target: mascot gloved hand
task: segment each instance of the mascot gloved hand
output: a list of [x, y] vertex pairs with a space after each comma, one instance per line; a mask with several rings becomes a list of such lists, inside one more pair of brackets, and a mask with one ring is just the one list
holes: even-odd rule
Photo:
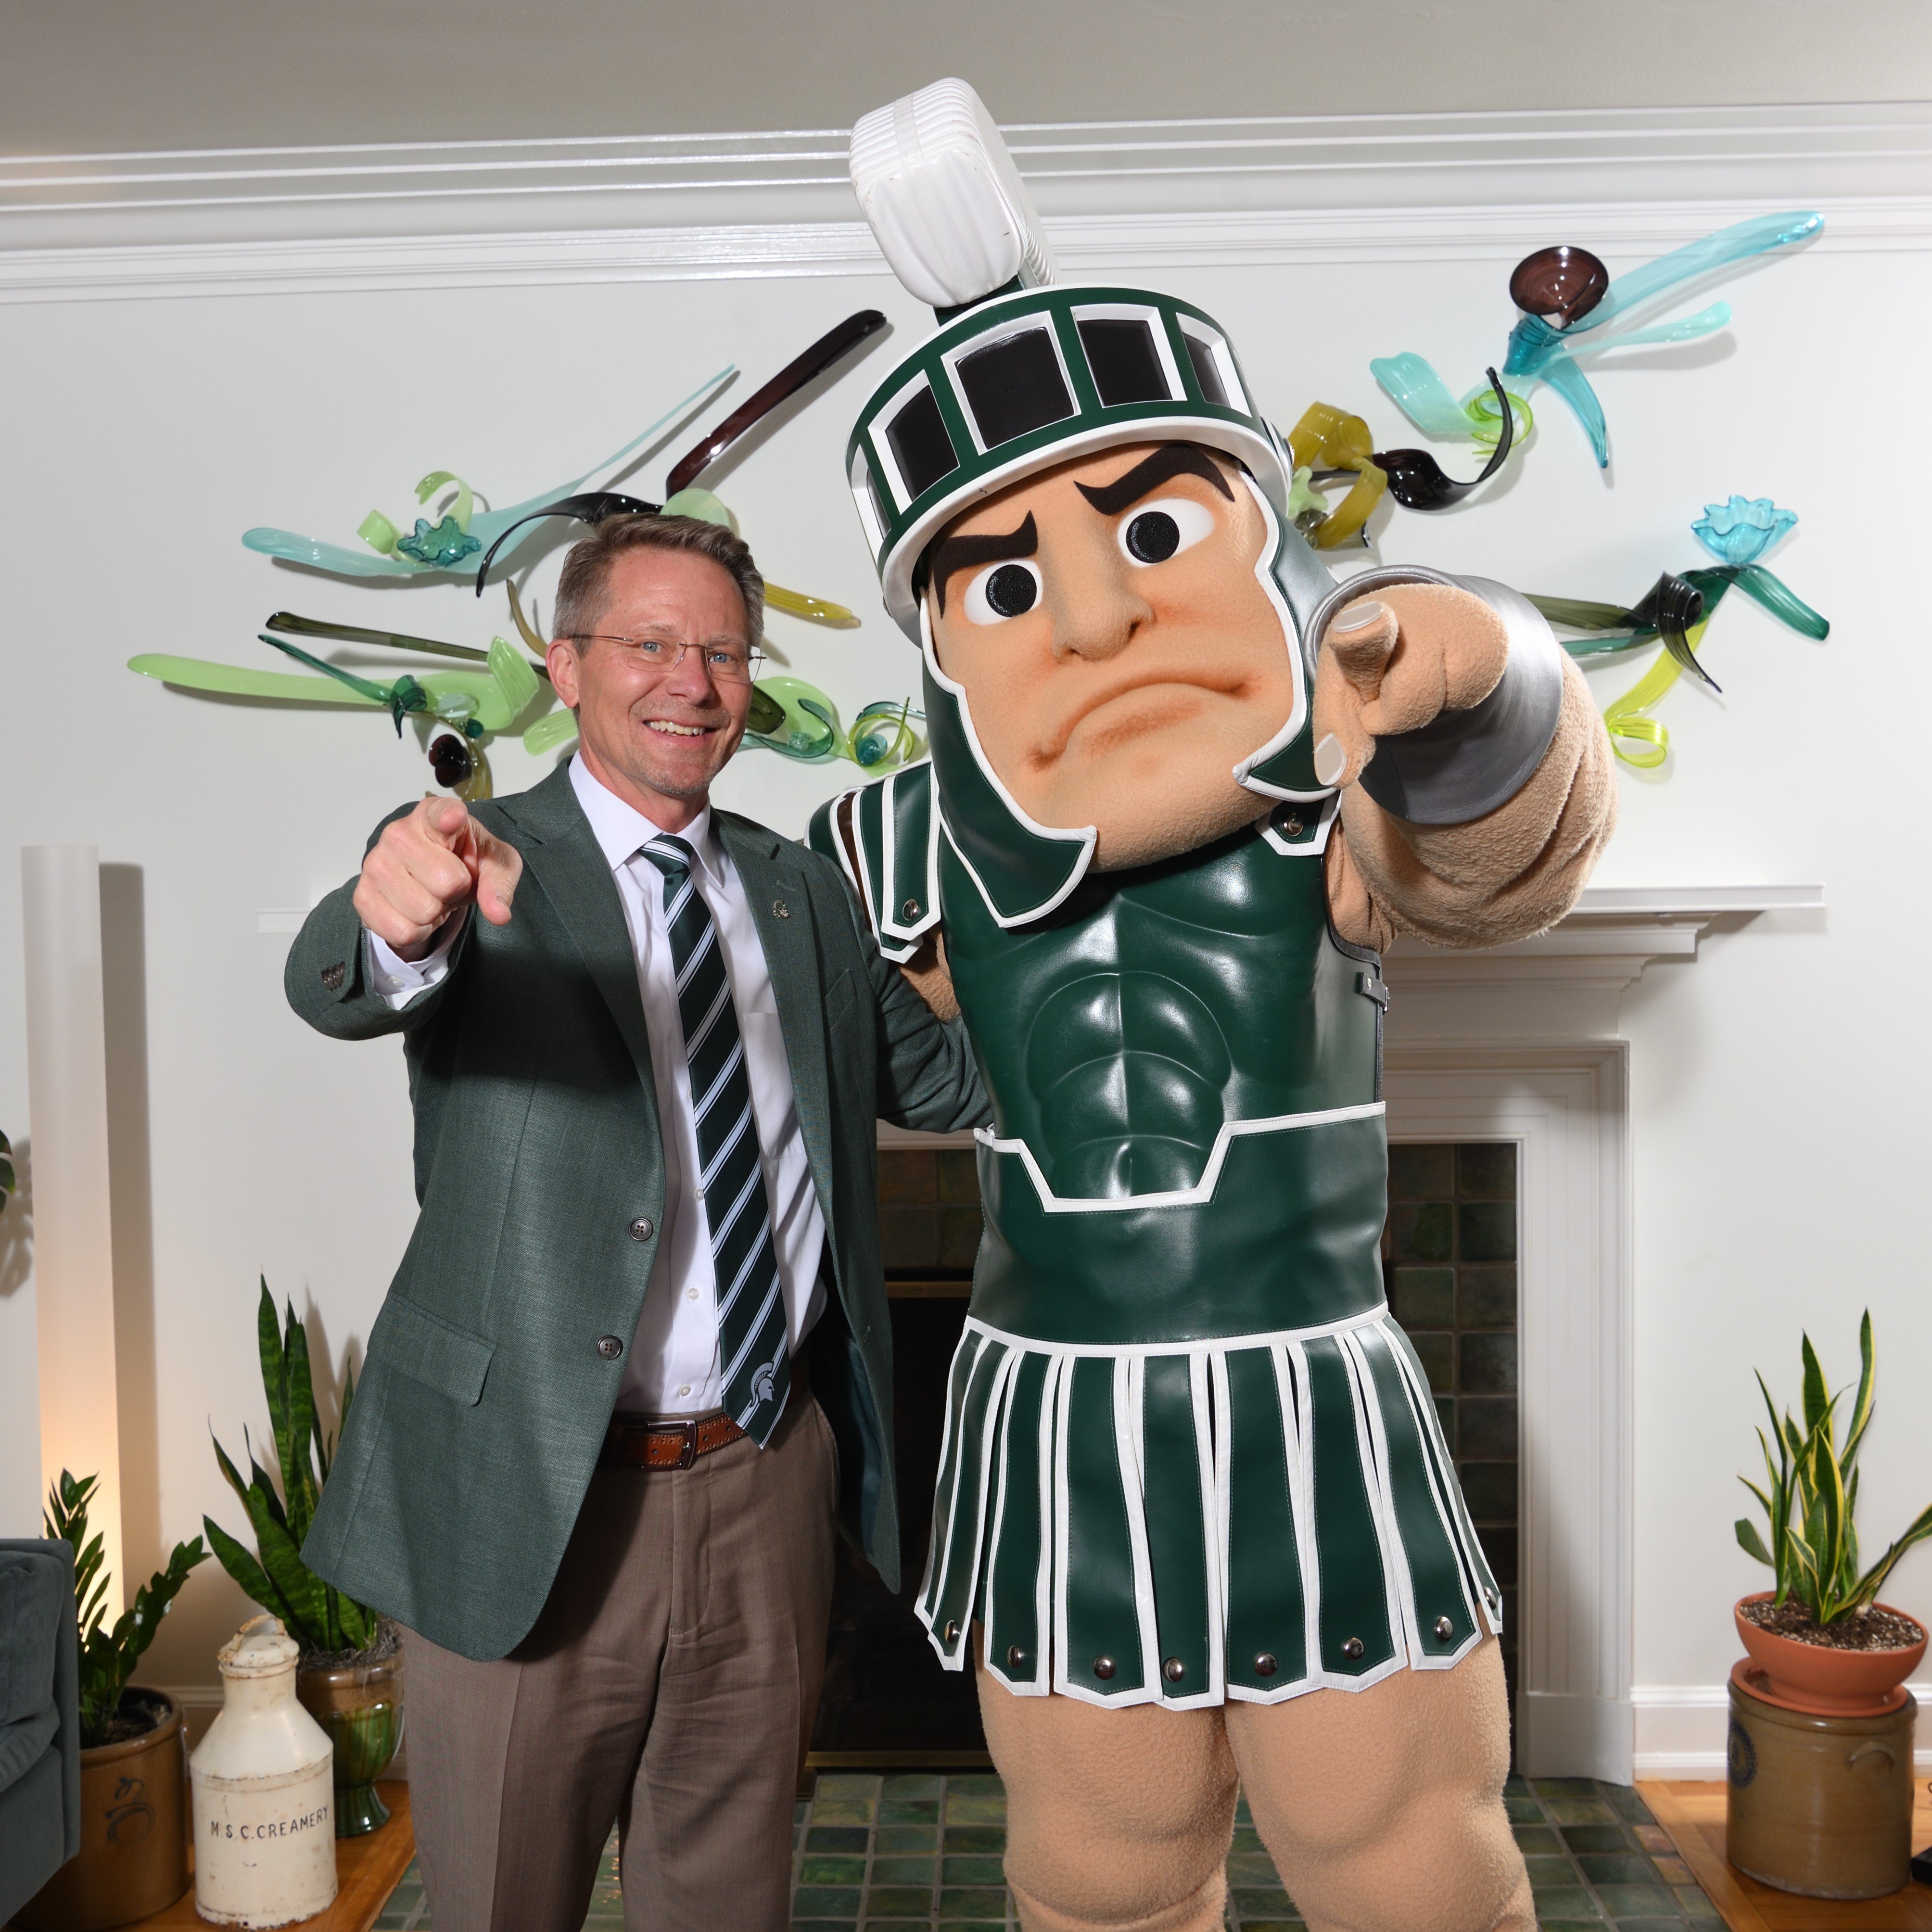
[[988, 1742], [1008, 1791], [1007, 1875], [1028, 1932], [1206, 1932], [1220, 1925], [1238, 1783], [1301, 1915], [1316, 1932], [1529, 1932], [1531, 1892], [1501, 1800], [1509, 1748], [1498, 1591], [1470, 1524], [1422, 1368], [1385, 1307], [1378, 1245], [1387, 1210], [1379, 948], [1398, 931], [1474, 946], [1539, 931], [1567, 911], [1612, 823], [1609, 748], [1585, 689], [1536, 611], [1505, 586], [1421, 569], [1374, 569], [1340, 586], [1286, 518], [1290, 462], [1218, 325], [1196, 306], [1144, 289], [1061, 286], [1004, 145], [970, 87], [951, 81], [865, 117], [852, 140], [854, 187], [890, 262], [940, 323], [880, 384], [849, 442], [847, 473], [890, 612], [922, 650], [931, 759], [833, 800], [813, 821], [813, 844], [844, 866], [883, 953], [970, 1028], [995, 1114], [978, 1152], [986, 1226], [950, 1394], [932, 1544], [917, 1609], [946, 1668], [976, 1667]]

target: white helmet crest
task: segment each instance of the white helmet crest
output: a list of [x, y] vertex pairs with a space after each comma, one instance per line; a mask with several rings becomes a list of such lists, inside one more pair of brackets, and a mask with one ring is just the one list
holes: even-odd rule
[[909, 292], [936, 308], [950, 310], [976, 302], [1018, 279], [1026, 287], [1042, 286], [1054, 280], [1054, 262], [1034, 206], [1000, 131], [974, 89], [963, 80], [949, 77], [866, 114], [852, 130], [849, 169], [860, 207], [892, 271]]

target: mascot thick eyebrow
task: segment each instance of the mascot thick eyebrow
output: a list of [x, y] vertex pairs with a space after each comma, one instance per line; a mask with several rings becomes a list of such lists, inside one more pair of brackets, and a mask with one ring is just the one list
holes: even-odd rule
[[1339, 586], [1285, 517], [1292, 466], [1220, 327], [1192, 304], [1137, 288], [1060, 286], [1016, 169], [976, 94], [947, 80], [865, 117], [852, 137], [854, 182], [890, 263], [940, 323], [880, 385], [850, 440], [848, 475], [892, 614], [923, 648], [931, 759], [831, 802], [811, 836], [847, 870], [880, 946], [941, 1011], [964, 1013], [996, 1112], [978, 1152], [986, 1222], [967, 1325], [952, 1369], [932, 1543], [918, 1610], [948, 1669], [975, 1660], [988, 1742], [1009, 1790], [1008, 1876], [1029, 1932], [1219, 1928], [1238, 1782], [1310, 1927], [1357, 1932], [1530, 1932], [1531, 1891], [1501, 1800], [1508, 1756], [1499, 1594], [1472, 1529], [1423, 1371], [1385, 1306], [1378, 1250], [1387, 1194], [1378, 949], [1400, 930], [1446, 945], [1487, 945], [1546, 928], [1574, 902], [1615, 815], [1608, 746], [1582, 680], [1532, 606], [1502, 585], [1422, 569], [1374, 568]]

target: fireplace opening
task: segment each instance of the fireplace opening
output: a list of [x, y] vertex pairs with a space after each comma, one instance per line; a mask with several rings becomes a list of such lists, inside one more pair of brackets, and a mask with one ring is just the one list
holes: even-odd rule
[[1382, 1243], [1385, 1288], [1392, 1314], [1411, 1339], [1426, 1374], [1479, 1540], [1504, 1599], [1502, 1650], [1514, 1726], [1518, 1682], [1520, 1490], [1517, 1148], [1513, 1142], [1396, 1143], [1390, 1148], [1390, 1207]]

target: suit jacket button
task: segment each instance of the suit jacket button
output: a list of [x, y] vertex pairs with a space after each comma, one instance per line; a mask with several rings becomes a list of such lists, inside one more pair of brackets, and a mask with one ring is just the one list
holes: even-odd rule
[[629, 1232], [632, 1239], [640, 1242], [650, 1241], [655, 1232], [654, 1222], [650, 1217], [640, 1216], [633, 1220], [629, 1225]]
[[623, 1345], [619, 1336], [607, 1334], [598, 1340], [596, 1346], [598, 1354], [606, 1361], [616, 1360], [622, 1354]]
[[332, 964], [321, 969], [320, 977], [324, 988], [332, 992], [339, 989], [344, 982], [346, 974], [346, 962], [338, 962]]

